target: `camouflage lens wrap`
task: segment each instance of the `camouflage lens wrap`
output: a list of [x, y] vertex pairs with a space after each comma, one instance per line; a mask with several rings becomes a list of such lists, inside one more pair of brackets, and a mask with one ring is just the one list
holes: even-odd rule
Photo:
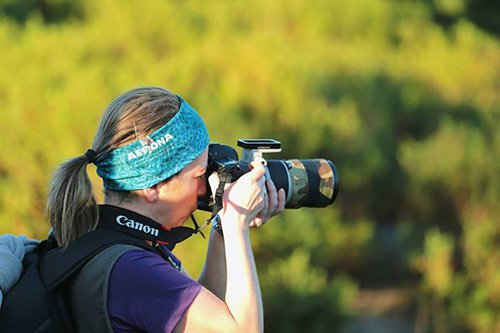
[[299, 208], [304, 206], [306, 200], [309, 192], [309, 185], [307, 173], [306, 169], [303, 163], [299, 160], [293, 159], [295, 160], [288, 160], [289, 172], [290, 176], [291, 186], [289, 190], [286, 207], [289, 208]]
[[309, 160], [313, 172], [317, 173], [319, 180], [317, 202], [316, 200], [317, 206], [322, 207], [326, 206], [330, 204], [334, 201], [338, 191], [338, 175], [335, 167], [332, 162], [324, 159]]
[[338, 175], [335, 165], [330, 161], [323, 159], [315, 159], [311, 160], [291, 160], [287, 161], [290, 178], [291, 187], [288, 194], [287, 203], [286, 208], [313, 207], [324, 207], [330, 205], [335, 199], [338, 193], [339, 186]]

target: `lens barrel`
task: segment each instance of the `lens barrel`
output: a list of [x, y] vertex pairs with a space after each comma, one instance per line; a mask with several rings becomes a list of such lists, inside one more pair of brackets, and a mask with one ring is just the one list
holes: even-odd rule
[[316, 207], [324, 207], [333, 203], [338, 195], [339, 187], [339, 175], [334, 163], [325, 159], [313, 159], [305, 160], [293, 159], [291, 160], [268, 160], [267, 165], [271, 178], [277, 189], [284, 188], [286, 195], [286, 203], [285, 208]]

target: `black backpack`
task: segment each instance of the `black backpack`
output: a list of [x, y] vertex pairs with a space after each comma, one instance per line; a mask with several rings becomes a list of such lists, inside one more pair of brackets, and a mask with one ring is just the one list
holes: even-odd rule
[[39, 244], [34, 252], [28, 254], [23, 261], [23, 273], [17, 284], [5, 295], [0, 312], [0, 332], [8, 333], [13, 332], [19, 333], [30, 332], [74, 332], [75, 330], [67, 305], [66, 292], [72, 277], [91, 259], [105, 249], [116, 244], [124, 244], [133, 245], [151, 251], [157, 251], [144, 241], [115, 230], [100, 228], [82, 236], [65, 247], [58, 247], [55, 239], [50, 237]]

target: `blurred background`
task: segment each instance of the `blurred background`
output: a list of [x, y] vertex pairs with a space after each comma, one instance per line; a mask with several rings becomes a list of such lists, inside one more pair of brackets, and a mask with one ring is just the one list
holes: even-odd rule
[[[147, 85], [163, 86], [185, 97], [203, 116], [211, 133], [211, 140], [235, 146], [238, 138], [275, 138], [283, 143], [283, 152], [271, 158], [327, 158], [337, 164], [342, 182], [338, 200], [329, 208], [288, 210], [263, 228], [251, 232], [263, 292], [267, 332], [500, 332], [500, 202], [500, 1], [477, 0], [272, 0], [235, 1], [97, 0], [0, 0], [0, 233], [24, 234], [38, 238], [45, 237], [49, 228], [43, 213], [49, 179], [54, 168], [66, 159], [82, 154], [90, 147], [102, 112], [113, 98], [131, 88]], [[195, 236], [175, 250], [194, 277], [201, 271], [207, 241]], [[90, 166], [97, 196], [101, 197], [101, 184]], [[199, 212], [199, 221], [208, 216]]]

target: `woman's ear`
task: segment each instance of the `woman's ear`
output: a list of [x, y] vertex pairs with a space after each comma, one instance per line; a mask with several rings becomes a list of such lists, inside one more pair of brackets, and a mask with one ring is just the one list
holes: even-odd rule
[[148, 203], [154, 203], [157, 201], [159, 194], [159, 190], [157, 185], [155, 185], [150, 187], [142, 190], [144, 197]]

